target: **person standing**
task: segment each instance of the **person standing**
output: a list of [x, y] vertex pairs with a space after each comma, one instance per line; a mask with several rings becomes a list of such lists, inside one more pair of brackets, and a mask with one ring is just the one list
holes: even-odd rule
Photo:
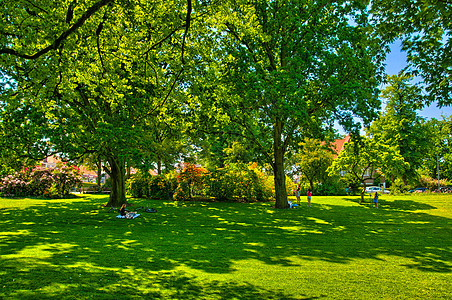
[[300, 182], [297, 187], [296, 192], [295, 190], [297, 202], [298, 207], [300, 204], [300, 190], [301, 182]]
[[312, 194], [310, 189], [308, 189], [307, 195], [308, 207], [311, 207], [311, 198]]
[[379, 209], [378, 208], [378, 194], [376, 191], [374, 195], [374, 200], [375, 208]]

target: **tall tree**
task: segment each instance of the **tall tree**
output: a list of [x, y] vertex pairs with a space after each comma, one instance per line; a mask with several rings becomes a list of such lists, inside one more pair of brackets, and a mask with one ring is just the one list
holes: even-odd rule
[[311, 190], [314, 190], [314, 181], [325, 183], [328, 174], [327, 170], [333, 162], [334, 155], [332, 149], [325, 146], [320, 140], [312, 139], [306, 139], [302, 144], [302, 150], [297, 156], [298, 165], [301, 172], [309, 181]]
[[418, 86], [410, 84], [410, 76], [398, 74], [388, 77], [388, 81], [389, 85], [382, 91], [381, 97], [387, 101], [387, 105], [383, 114], [376, 120], [372, 124], [369, 129], [369, 133], [379, 143], [383, 143], [395, 146], [409, 166], [402, 175], [403, 182], [408, 185], [408, 180], [415, 180], [417, 176], [417, 169], [421, 165], [424, 154], [428, 148], [428, 139], [427, 134], [424, 128], [424, 120], [417, 114], [416, 110], [422, 106], [421, 90]]
[[193, 11], [191, 1], [114, 1], [110, 0], [50, 1], [8, 1], [3, 1], [2, 16], [0, 23], [0, 72], [13, 82], [0, 97], [4, 114], [9, 117], [18, 110], [24, 115], [22, 123], [17, 122], [17, 130], [32, 123], [34, 128], [42, 129], [33, 139], [21, 139], [21, 142], [46, 154], [51, 151], [66, 154], [72, 157], [95, 152], [108, 163], [106, 170], [112, 179], [112, 189], [109, 204], [116, 206], [125, 202], [125, 163], [143, 141], [143, 137], [156, 122], [177, 88], [184, 69], [184, 50]]
[[428, 176], [435, 179], [440, 178], [448, 181], [452, 181], [452, 116], [444, 117], [440, 120], [432, 119], [427, 122], [425, 128], [429, 137], [429, 146], [428, 151], [423, 155], [422, 168]]
[[[204, 81], [199, 84], [203, 87], [202, 100], [208, 110], [206, 120], [212, 124], [225, 123], [237, 133], [245, 137], [247, 141], [257, 147], [273, 170], [274, 175], [277, 208], [288, 208], [285, 181], [284, 158], [287, 150], [305, 137], [318, 136], [336, 119], [350, 130], [353, 126], [353, 115], [364, 118], [366, 123], [373, 117], [380, 104], [376, 94], [381, 53], [380, 44], [376, 43], [368, 33], [368, 15], [364, 6], [355, 1], [261, 1], [234, 1], [234, 5], [225, 5], [210, 19], [212, 31], [205, 36], [205, 43], [210, 45], [212, 50], [204, 55], [209, 62], [204, 71]], [[224, 127], [219, 127], [217, 132], [223, 132]]]

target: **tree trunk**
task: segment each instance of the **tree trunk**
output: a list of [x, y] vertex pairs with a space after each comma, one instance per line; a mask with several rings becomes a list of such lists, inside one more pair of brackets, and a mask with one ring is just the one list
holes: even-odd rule
[[361, 184], [364, 187], [361, 189], [361, 193], [360, 196], [361, 196], [360, 200], [360, 204], [362, 204], [364, 200], [364, 196], [366, 189], [366, 187], [365, 180], [360, 180]]
[[160, 175], [161, 175], [162, 163], [161, 159], [159, 158], [158, 157], [157, 164], [157, 174]]
[[402, 177], [404, 185], [406, 186], [408, 184], [407, 175], [405, 174], [404, 173]]
[[102, 168], [102, 162], [99, 158], [96, 163], [97, 171], [97, 177], [96, 179], [97, 189], [99, 192], [101, 188], [101, 184]]
[[287, 193], [285, 183], [284, 160], [284, 150], [281, 139], [282, 135], [282, 122], [277, 121], [275, 125], [274, 132], [274, 157], [273, 170], [274, 174], [275, 194], [276, 199], [275, 204], [275, 208], [288, 208], [289, 206], [287, 199]]
[[119, 207], [126, 202], [125, 189], [125, 164], [123, 160], [119, 158], [115, 157], [111, 157], [107, 160], [110, 166], [109, 174], [111, 179], [111, 189], [110, 198], [107, 206]]

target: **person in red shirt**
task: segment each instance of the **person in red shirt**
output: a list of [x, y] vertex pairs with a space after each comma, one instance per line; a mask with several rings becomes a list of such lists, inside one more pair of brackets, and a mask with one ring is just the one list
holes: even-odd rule
[[312, 194], [310, 189], [308, 189], [307, 195], [308, 207], [311, 207], [311, 198]]

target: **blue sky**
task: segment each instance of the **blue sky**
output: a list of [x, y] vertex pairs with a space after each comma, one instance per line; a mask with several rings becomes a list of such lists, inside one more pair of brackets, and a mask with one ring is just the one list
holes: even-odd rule
[[[387, 55], [386, 66], [386, 71], [388, 75], [392, 75], [396, 74], [403, 69], [406, 65], [406, 54], [401, 51], [401, 41], [397, 41], [391, 45], [391, 52]], [[431, 118], [442, 119], [442, 115], [446, 117], [451, 116], [452, 112], [452, 108], [451, 106], [440, 108], [437, 107], [435, 103], [429, 106], [424, 108], [423, 110], [418, 112], [420, 116], [430, 119]]]

